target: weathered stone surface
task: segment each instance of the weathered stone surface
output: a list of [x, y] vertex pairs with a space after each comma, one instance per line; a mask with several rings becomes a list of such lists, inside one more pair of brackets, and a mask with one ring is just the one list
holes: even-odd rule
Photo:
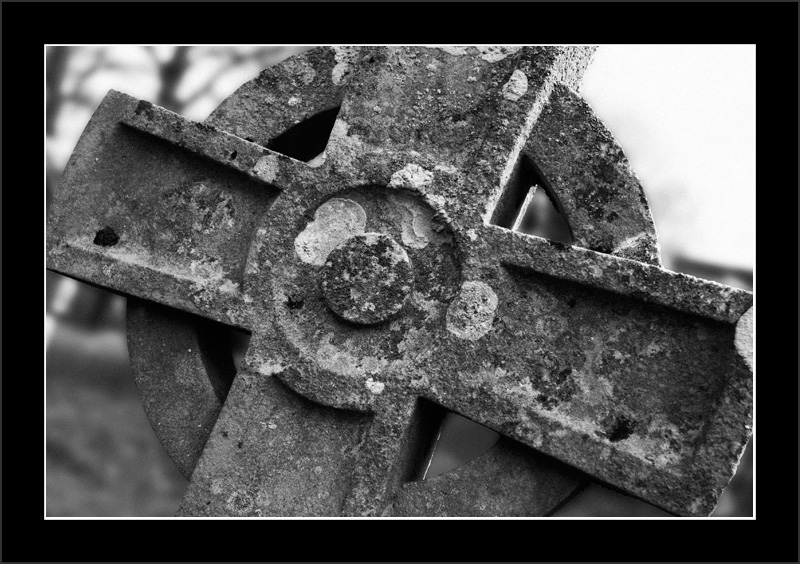
[[642, 188], [621, 149], [612, 136], [581, 97], [564, 85], [557, 85], [553, 90], [549, 101], [535, 125], [524, 150], [549, 182], [569, 221], [575, 245], [660, 266], [655, 227]]
[[221, 129], [247, 140], [281, 152], [288, 153], [287, 146], [308, 156], [308, 160], [324, 150], [327, 136], [319, 140], [313, 135], [316, 125], [312, 123], [309, 130], [299, 131], [298, 140], [280, 136], [294, 127], [322, 114], [322, 125], [335, 117], [337, 109], [341, 104], [347, 79], [342, 58], [343, 47], [322, 47], [293, 56], [280, 64], [262, 71], [257, 78], [246, 83], [220, 105], [206, 120], [207, 124]]
[[[405, 487], [425, 445], [423, 397], [675, 513], [708, 515], [730, 477], [750, 434], [752, 376], [734, 345], [734, 326], [752, 304], [752, 294], [659, 269], [650, 214], [619, 150], [583, 103], [562, 85], [575, 89], [592, 50], [580, 48], [458, 48], [324, 49], [243, 86], [204, 126], [120, 93], [111, 93], [90, 122], [70, 163], [48, 229], [48, 266], [118, 291], [248, 330], [254, 338], [195, 470], [180, 513], [208, 515], [391, 515], [393, 511], [474, 514], [526, 512], [545, 515], [582, 481], [568, 472], [544, 470], [522, 451], [496, 450], [453, 476]], [[533, 154], [538, 149], [571, 222], [578, 243], [596, 250], [550, 242], [489, 224], [521, 160]], [[342, 102], [322, 159], [310, 166], [272, 150], [288, 118], [268, 118], [288, 95], [285, 105], [315, 117]], [[375, 319], [333, 287], [360, 258], [378, 258], [360, 245], [370, 237], [402, 250], [382, 272], [410, 281], [387, 295], [373, 289]], [[504, 469], [508, 487], [477, 487], [477, 467]], [[548, 146], [554, 124], [547, 120], [575, 123], [561, 151]], [[514, 502], [510, 484], [542, 484], [551, 485]], [[482, 495], [470, 507], [461, 487], [467, 483]], [[332, 91], [291, 101], [305, 87]], [[619, 219], [599, 214], [598, 198], [618, 213]], [[572, 154], [581, 156], [586, 170], [568, 163]], [[458, 490], [450, 505], [434, 498]], [[584, 174], [601, 178], [597, 192]]]
[[154, 430], [184, 476], [189, 478], [216, 421], [236, 372], [227, 343], [216, 324], [131, 298], [127, 307], [127, 322], [130, 327], [145, 326], [147, 331], [128, 331], [128, 347], [132, 371], [143, 401], [143, 406]]
[[393, 505], [393, 516], [453, 517], [460, 516], [491, 517], [498, 516], [509, 517], [546, 516], [575, 492], [575, 484], [580, 483], [583, 477], [580, 472], [517, 442], [502, 437], [498, 444], [483, 455], [464, 466], [430, 479], [408, 482], [403, 485]]
[[414, 280], [411, 263], [405, 250], [389, 236], [377, 233], [367, 233], [354, 236], [335, 248], [328, 256], [323, 276], [322, 288], [328, 307], [345, 319], [354, 323], [371, 324], [385, 321], [400, 311], [413, 288]]
[[305, 516], [337, 514], [350, 490], [349, 483], [362, 429], [369, 418], [353, 413], [321, 407], [289, 391], [273, 376], [265, 376], [263, 370], [259, 372], [242, 371], [238, 374], [212, 433], [178, 514], [198, 516]]

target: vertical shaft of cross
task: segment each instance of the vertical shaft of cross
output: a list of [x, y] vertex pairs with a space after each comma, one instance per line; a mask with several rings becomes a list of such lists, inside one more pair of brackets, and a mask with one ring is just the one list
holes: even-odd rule
[[420, 437], [425, 431], [418, 428], [420, 424], [416, 398], [391, 393], [387, 390], [387, 397], [380, 398], [379, 407], [359, 446], [355, 467], [352, 474], [350, 491], [342, 507], [342, 514], [356, 516], [382, 516], [387, 514], [395, 491], [414, 469], [409, 466], [414, 463], [413, 452], [418, 449]]

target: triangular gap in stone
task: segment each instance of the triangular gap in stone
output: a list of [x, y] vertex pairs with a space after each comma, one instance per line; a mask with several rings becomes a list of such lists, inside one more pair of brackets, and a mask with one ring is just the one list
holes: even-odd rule
[[495, 208], [491, 223], [505, 228], [567, 244], [572, 244], [574, 240], [566, 217], [558, 200], [549, 183], [531, 158], [525, 155], [521, 155], [500, 199]]
[[408, 482], [421, 480], [431, 457], [442, 422], [448, 411], [441, 406], [423, 398], [418, 398], [414, 416], [409, 431], [407, 456], [400, 471], [400, 475], [403, 482]]
[[326, 147], [340, 108], [339, 106], [321, 112], [296, 124], [271, 141], [267, 146], [268, 149], [281, 153], [296, 160], [308, 163], [312, 166], [318, 164], [319, 158], [324, 151]]
[[216, 396], [224, 404], [234, 378], [239, 369], [251, 337], [249, 333], [206, 319], [199, 319], [197, 323], [197, 338], [203, 363]]
[[422, 475], [422, 479], [431, 479], [437, 476], [464, 466], [493, 447], [501, 437], [498, 433], [486, 427], [453, 412], [448, 412], [445, 416]]
[[420, 398], [411, 439], [412, 449], [411, 460], [407, 464], [407, 469], [403, 472], [405, 481], [417, 481], [429, 479], [467, 464], [494, 446], [500, 437], [498, 433], [430, 401]]

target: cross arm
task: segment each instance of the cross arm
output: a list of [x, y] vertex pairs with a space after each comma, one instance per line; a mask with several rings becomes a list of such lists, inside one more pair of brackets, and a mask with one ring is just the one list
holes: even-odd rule
[[242, 274], [251, 239], [259, 222], [280, 192], [313, 180], [315, 171], [302, 163], [235, 136], [118, 92], [111, 91], [100, 105], [82, 135], [64, 173], [47, 227], [47, 268], [113, 291], [178, 308], [246, 329], [251, 325], [247, 296], [242, 290]]
[[477, 256], [494, 255], [501, 266], [469, 264], [467, 279], [448, 312], [448, 340], [432, 363], [439, 371], [430, 388], [429, 399], [672, 512], [684, 515], [708, 515], [731, 477], [751, 432], [752, 373], [735, 347], [736, 322], [752, 305], [752, 293], [666, 271], [649, 265], [487, 226], [481, 240], [486, 246]]

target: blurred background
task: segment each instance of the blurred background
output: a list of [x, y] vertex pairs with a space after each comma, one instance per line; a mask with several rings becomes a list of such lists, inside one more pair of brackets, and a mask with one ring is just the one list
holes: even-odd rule
[[[741, 45], [601, 45], [585, 77], [582, 93], [625, 151], [643, 185], [653, 213], [665, 267], [752, 291], [755, 237], [755, 46]], [[173, 516], [187, 484], [160, 445], [144, 413], [129, 368], [125, 335], [125, 299], [46, 271], [45, 353], [46, 357], [46, 515], [51, 516]], [[297, 46], [50, 46], [46, 47], [46, 205], [48, 209], [60, 175], [87, 121], [109, 89], [120, 90], [200, 121], [237, 88], [264, 68], [309, 47]], [[657, 508], [594, 482], [559, 509], [555, 516], [668, 516]], [[724, 491], [714, 517], [751, 516], [753, 509], [753, 447], [752, 440], [729, 487]]]

